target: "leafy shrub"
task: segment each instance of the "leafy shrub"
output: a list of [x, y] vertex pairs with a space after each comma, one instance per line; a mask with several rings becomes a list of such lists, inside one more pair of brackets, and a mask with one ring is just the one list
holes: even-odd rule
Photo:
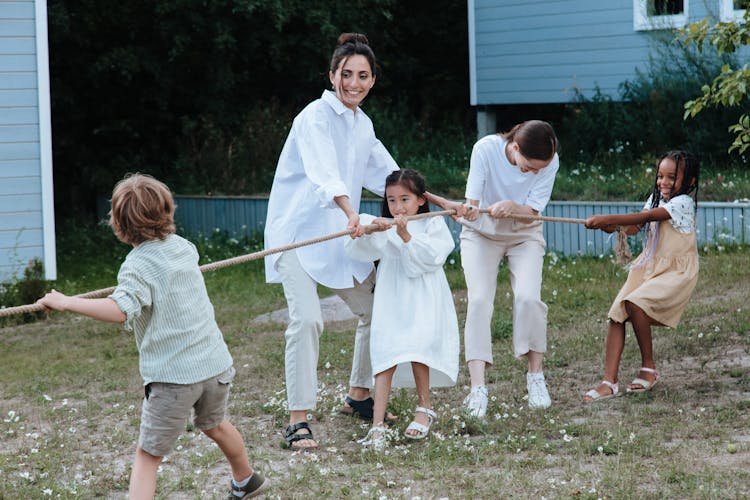
[[374, 123], [376, 134], [402, 168], [410, 168], [418, 171], [424, 175], [429, 189], [439, 194], [459, 198], [463, 196], [472, 146], [476, 139], [474, 132], [460, 122], [442, 121], [435, 121], [424, 123], [397, 104], [374, 100], [366, 105], [365, 110]]
[[746, 158], [728, 155], [727, 148], [731, 141], [728, 126], [736, 121], [743, 108], [706, 110], [699, 120], [683, 120], [684, 103], [700, 94], [702, 85], [726, 63], [732, 62], [728, 56], [720, 56], [709, 50], [700, 53], [673, 40], [669, 34], [670, 38], [655, 38], [646, 70], [637, 72], [635, 77], [621, 84], [619, 98], [624, 102], [617, 102], [597, 90], [589, 99], [578, 92], [572, 104], [566, 107], [561, 126], [561, 146], [564, 156], [575, 157], [576, 161], [608, 163], [615, 157], [622, 162], [657, 156], [670, 149], [685, 148], [697, 154], [704, 165], [737, 165], [746, 163]]
[[[48, 289], [48, 283], [44, 278], [44, 271], [42, 262], [37, 259], [33, 259], [27, 266], [21, 279], [16, 279], [4, 284], [0, 284], [0, 306], [9, 307], [32, 304], [46, 293]], [[44, 312], [37, 312], [35, 313], [26, 313], [16, 316], [0, 317], [0, 326], [14, 324], [31, 322], [44, 316]]]
[[171, 172], [172, 178], [167, 177], [164, 181], [179, 189], [180, 194], [214, 194], [237, 195], [269, 192], [279, 154], [286, 138], [294, 115], [294, 110], [283, 108], [275, 99], [255, 105], [243, 115], [242, 124], [237, 132], [224, 128], [206, 116], [198, 120], [188, 120], [184, 122], [176, 167]]

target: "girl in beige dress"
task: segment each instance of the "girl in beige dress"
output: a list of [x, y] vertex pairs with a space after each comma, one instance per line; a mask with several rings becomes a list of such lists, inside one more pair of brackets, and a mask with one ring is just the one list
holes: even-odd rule
[[611, 232], [624, 225], [627, 234], [635, 234], [645, 226], [647, 236], [643, 251], [630, 266], [628, 277], [609, 310], [609, 329], [607, 337], [604, 378], [598, 387], [584, 394], [584, 401], [591, 402], [619, 395], [618, 371], [625, 340], [625, 322], [631, 321], [643, 360], [638, 375], [627, 387], [627, 392], [643, 392], [651, 389], [660, 378], [653, 358], [651, 325], [676, 327], [697, 281], [698, 271], [695, 219], [699, 173], [699, 163], [695, 157], [683, 151], [670, 151], [657, 162], [657, 173], [653, 191], [641, 212], [621, 215], [595, 215], [586, 219], [586, 227]]

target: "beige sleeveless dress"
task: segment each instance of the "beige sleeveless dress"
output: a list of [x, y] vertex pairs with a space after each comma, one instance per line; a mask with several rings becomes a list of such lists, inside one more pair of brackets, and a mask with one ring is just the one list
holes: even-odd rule
[[627, 279], [614, 301], [608, 314], [611, 320], [621, 323], [629, 319], [623, 301], [630, 301], [642, 309], [650, 318], [665, 326], [676, 327], [697, 283], [699, 267], [695, 230], [686, 234], [681, 233], [674, 229], [670, 221], [666, 220], [658, 223], [659, 231], [658, 242], [651, 259], [647, 260], [649, 249], [653, 244], [655, 222], [651, 222], [651, 229], [647, 245], [631, 266]]

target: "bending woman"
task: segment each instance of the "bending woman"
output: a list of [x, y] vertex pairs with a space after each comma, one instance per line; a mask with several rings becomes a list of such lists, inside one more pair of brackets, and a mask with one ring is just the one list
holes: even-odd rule
[[[371, 120], [359, 107], [376, 82], [376, 60], [366, 37], [360, 34], [345, 33], [340, 36], [330, 63], [329, 76], [332, 88], [302, 110], [295, 119], [280, 156], [270, 195], [264, 238], [266, 248], [272, 248], [340, 231], [344, 228], [352, 229], [355, 237], [363, 234], [358, 213], [362, 187], [382, 196], [386, 177], [399, 167], [375, 135]], [[289, 310], [290, 322], [286, 331], [285, 372], [290, 419], [284, 435], [291, 449], [315, 449], [318, 445], [306, 420], [307, 411], [316, 407], [317, 369], [320, 335], [324, 329], [317, 288], [321, 284], [335, 291], [359, 318], [355, 339], [349, 394], [343, 411], [371, 420], [373, 400], [369, 396], [372, 380], [369, 346], [374, 280], [374, 264], [353, 261], [345, 253], [343, 240], [337, 239], [266, 257], [266, 281], [282, 283]]]
[[[471, 392], [463, 402], [472, 416], [483, 417], [486, 413], [488, 392], [485, 382], [485, 365], [493, 363], [491, 335], [491, 325], [499, 265], [503, 257], [507, 259], [513, 296], [513, 344], [515, 357], [527, 357], [528, 367], [527, 379], [528, 405], [533, 408], [547, 408], [551, 402], [542, 370], [543, 355], [546, 350], [546, 329], [547, 307], [541, 299], [542, 270], [545, 247], [541, 221], [526, 221], [510, 218], [510, 214], [535, 215], [544, 210], [550, 198], [559, 163], [556, 151], [559, 143], [552, 127], [546, 122], [534, 120], [515, 125], [509, 133], [486, 136], [476, 143], [472, 152], [464, 204], [429, 195], [429, 200], [445, 209], [455, 209], [463, 225], [460, 241], [461, 254], [468, 294], [468, 307], [464, 333], [465, 355], [471, 377]], [[490, 214], [478, 214], [477, 208], [490, 208]]]

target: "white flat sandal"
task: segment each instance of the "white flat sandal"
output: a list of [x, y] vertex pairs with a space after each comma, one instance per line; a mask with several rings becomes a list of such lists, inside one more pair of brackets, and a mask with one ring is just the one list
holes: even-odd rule
[[[414, 421], [411, 422], [406, 429], [404, 434], [406, 438], [417, 440], [424, 439], [429, 433], [430, 427], [437, 416], [435, 412], [431, 409], [419, 406], [416, 406], [415, 413], [420, 412], [426, 414], [428, 418], [428, 424], [424, 425]], [[413, 435], [405, 433], [410, 430], [414, 430], [418, 433]]]
[[383, 450], [387, 445], [387, 430], [385, 426], [381, 424], [381, 425], [371, 427], [365, 437], [356, 441], [364, 447], [368, 447], [377, 450]]
[[639, 375], [641, 371], [648, 373], [654, 374], [655, 378], [652, 382], [646, 380], [639, 377], [637, 377], [628, 385], [636, 385], [641, 387], [639, 388], [635, 388], [627, 387], [626, 392], [631, 393], [636, 393], [645, 392], [650, 390], [656, 385], [660, 378], [660, 374], [658, 370], [646, 367], [641, 367], [639, 370]]
[[595, 401], [599, 401], [615, 397], [619, 395], [619, 387], [617, 383], [613, 383], [606, 380], [602, 380], [600, 385], [605, 385], [611, 389], [611, 394], [605, 395], [601, 395], [595, 388], [589, 391], [583, 396], [591, 399], [583, 401], [587, 403], [591, 403]]

